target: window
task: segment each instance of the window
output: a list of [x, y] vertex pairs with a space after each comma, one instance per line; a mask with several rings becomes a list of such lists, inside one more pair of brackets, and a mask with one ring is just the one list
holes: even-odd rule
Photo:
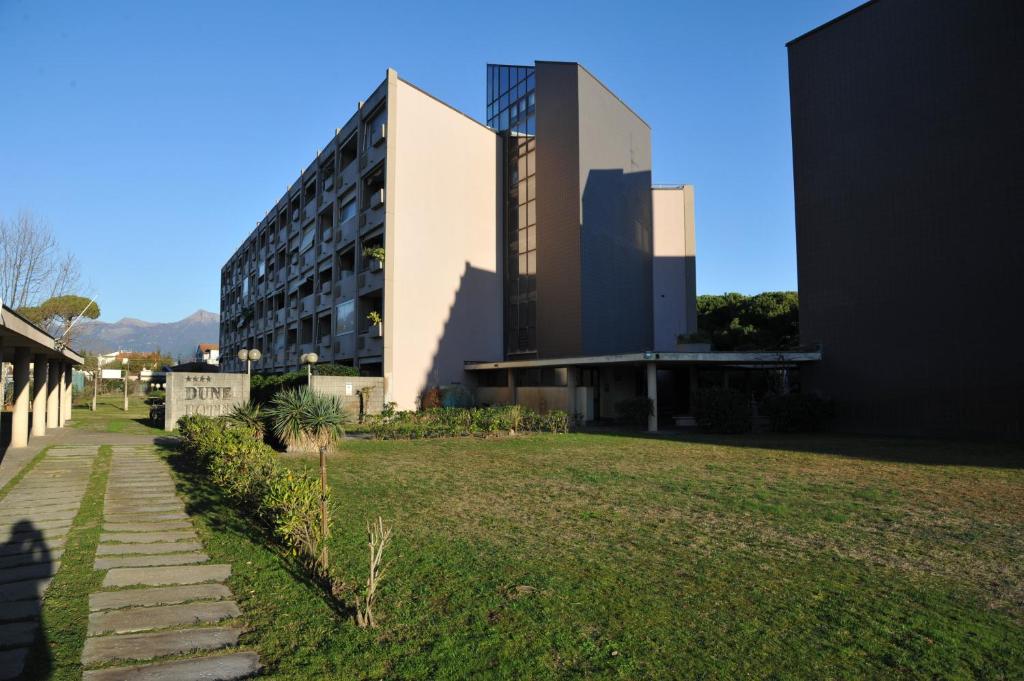
[[300, 253], [305, 251], [312, 247], [315, 233], [311, 225], [305, 229], [302, 235], [302, 238], [298, 249]]
[[353, 190], [345, 194], [341, 201], [340, 218], [340, 222], [344, 222], [356, 216], [357, 212], [356, 195], [354, 190]]
[[266, 262], [262, 259], [258, 264], [258, 277], [264, 277], [266, 270]]
[[243, 280], [242, 291], [242, 296], [246, 298], [249, 294], [249, 277], [245, 276]]
[[355, 332], [355, 321], [354, 300], [350, 300], [339, 304], [336, 308], [336, 335], [340, 335]]

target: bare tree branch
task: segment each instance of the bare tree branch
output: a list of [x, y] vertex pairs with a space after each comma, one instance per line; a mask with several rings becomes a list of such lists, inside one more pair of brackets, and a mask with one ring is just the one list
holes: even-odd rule
[[0, 296], [7, 305], [15, 309], [28, 306], [36, 306], [48, 298], [69, 293], [78, 285], [80, 276], [78, 263], [73, 254], [62, 252], [49, 224], [28, 211], [22, 211], [13, 219], [0, 218]]

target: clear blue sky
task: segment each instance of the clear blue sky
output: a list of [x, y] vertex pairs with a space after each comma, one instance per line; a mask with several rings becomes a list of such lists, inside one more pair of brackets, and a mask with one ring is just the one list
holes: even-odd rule
[[696, 185], [699, 293], [794, 289], [796, 281], [786, 41], [860, 4], [858, 0], [599, 2], [442, 3], [141, 2], [50, 2], [46, 0], [0, 0], [0, 215], [27, 208], [49, 219], [61, 241], [80, 255], [84, 278], [99, 297], [105, 321], [129, 316], [171, 322], [201, 308], [217, 311], [219, 267], [316, 153], [382, 79], [387, 67], [475, 118], [483, 119], [485, 63], [529, 63], [536, 59], [579, 61], [653, 126], [654, 182]]

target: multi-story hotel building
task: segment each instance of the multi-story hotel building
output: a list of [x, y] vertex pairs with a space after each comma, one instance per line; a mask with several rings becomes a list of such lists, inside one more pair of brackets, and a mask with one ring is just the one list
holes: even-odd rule
[[[226, 262], [221, 276], [222, 371], [244, 370], [236, 351], [257, 347], [263, 354], [252, 370], [271, 373], [297, 369], [300, 355], [315, 351], [320, 361], [353, 365], [364, 375], [384, 377], [385, 399], [411, 409], [427, 386], [476, 382], [468, 362], [521, 362], [525, 372], [535, 363], [558, 358], [676, 350], [677, 336], [696, 330], [692, 186], [652, 187], [650, 127], [583, 67], [574, 63], [538, 62], [528, 66], [488, 65], [485, 124], [470, 118], [402, 79], [393, 69]], [[544, 382], [539, 370], [524, 375], [522, 381]], [[497, 385], [492, 375], [480, 383]]]

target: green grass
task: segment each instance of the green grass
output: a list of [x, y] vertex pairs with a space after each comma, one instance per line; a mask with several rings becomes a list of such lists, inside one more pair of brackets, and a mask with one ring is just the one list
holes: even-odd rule
[[[232, 585], [251, 628], [243, 643], [257, 648], [271, 678], [776, 678], [1022, 678], [1024, 673], [1024, 466], [1020, 451], [992, 446], [855, 438], [757, 436], [671, 440], [612, 434], [572, 434], [483, 441], [474, 439], [403, 442], [349, 441], [329, 463], [336, 504], [332, 560], [351, 588], [366, 577], [365, 523], [379, 514], [394, 525], [396, 536], [379, 602], [379, 630], [358, 630], [345, 609], [334, 608], [199, 476], [182, 469], [181, 484], [190, 497], [211, 557], [234, 564]], [[288, 458], [295, 468], [314, 468], [313, 459]]]
[[46, 592], [43, 602], [41, 622], [43, 634], [32, 648], [23, 679], [78, 680], [83, 676], [80, 658], [85, 639], [88, 616], [88, 594], [100, 589], [103, 573], [92, 569], [101, 530], [105, 490], [110, 465], [111, 451], [110, 446], [103, 446], [99, 450], [82, 503], [71, 527], [61, 560], [61, 566]]
[[161, 427], [156, 428], [148, 424], [149, 406], [144, 403], [143, 398], [133, 396], [129, 398], [129, 409], [126, 413], [123, 408], [123, 395], [99, 395], [96, 412], [91, 411], [91, 396], [82, 396], [74, 404], [69, 425], [73, 428], [95, 432], [121, 433], [156, 436], [165, 434]]

